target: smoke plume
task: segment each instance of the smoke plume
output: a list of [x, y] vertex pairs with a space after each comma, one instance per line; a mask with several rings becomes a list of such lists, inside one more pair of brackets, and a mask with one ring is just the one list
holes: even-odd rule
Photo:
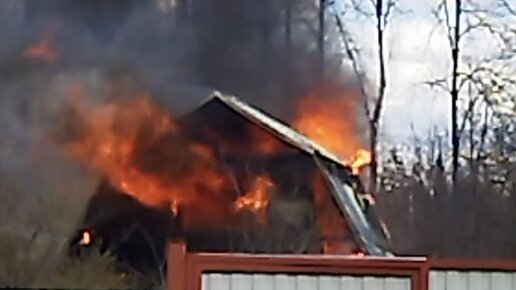
[[[47, 179], [61, 179], [63, 174], [80, 176], [83, 172], [73, 164], [61, 159], [59, 150], [52, 147], [55, 135], [68, 133], [64, 129], [70, 121], [70, 116], [62, 113], [63, 104], [67, 101], [67, 90], [77, 82], [88, 91], [89, 102], [98, 102], [149, 94], [176, 115], [197, 105], [212, 89], [234, 94], [290, 122], [294, 122], [296, 117], [296, 105], [302, 97], [327, 86], [324, 91], [331, 91], [329, 98], [350, 98], [342, 121], [352, 120], [353, 130], [359, 132], [361, 124], [359, 120], [361, 101], [354, 84], [339, 65], [340, 54], [330, 51], [325, 52], [325, 71], [321, 75], [318, 45], [318, 8], [313, 1], [264, 0], [184, 1], [93, 0], [87, 1], [50, 0], [40, 1], [23, 1], [5, 0], [0, 3], [0, 36], [2, 43], [0, 50], [0, 171], [33, 180], [31, 176], [51, 175]], [[37, 192], [46, 182], [28, 182], [23, 192]], [[338, 41], [338, 37], [330, 33], [327, 42]]]

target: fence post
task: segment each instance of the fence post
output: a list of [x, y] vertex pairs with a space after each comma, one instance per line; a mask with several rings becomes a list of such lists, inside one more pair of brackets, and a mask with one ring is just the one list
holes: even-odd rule
[[186, 244], [182, 241], [172, 241], [170, 244], [168, 253], [167, 274], [167, 290], [186, 290], [186, 266], [186, 256], [187, 258], [186, 249]]
[[419, 289], [422, 290], [429, 290], [430, 288], [430, 273], [431, 267], [429, 261], [427, 260], [420, 268], [420, 278]]

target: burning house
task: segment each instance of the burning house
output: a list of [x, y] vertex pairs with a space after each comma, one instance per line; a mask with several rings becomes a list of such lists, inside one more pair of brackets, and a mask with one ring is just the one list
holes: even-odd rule
[[[57, 110], [65, 115], [50, 121], [52, 129], [56, 126], [58, 145], [58, 149], [102, 178], [70, 243], [71, 255], [80, 256], [96, 249], [113, 253], [121, 262], [141, 271], [155, 273], [163, 268], [166, 246], [171, 239], [186, 240], [189, 250], [216, 252], [315, 253], [354, 255], [389, 255], [387, 239], [381, 222], [375, 212], [373, 199], [365, 191], [357, 174], [368, 162], [369, 154], [353, 131], [358, 99], [348, 84], [335, 90], [352, 95], [330, 101], [323, 109], [318, 108], [319, 95], [307, 96], [299, 105], [303, 111], [314, 113], [308, 118], [300, 118], [287, 124], [236, 97], [215, 92], [187, 112], [177, 113], [164, 101], [140, 92], [150, 78], [149, 87], [166, 90], [174, 85], [163, 85], [162, 80], [173, 79], [172, 70], [186, 75], [181, 65], [160, 75], [152, 66], [152, 73], [132, 64], [135, 59], [145, 62], [148, 57], [135, 52], [139, 57], [121, 56], [121, 63], [129, 63], [120, 67], [109, 62], [115, 57], [109, 55], [89, 58], [90, 46], [74, 47], [75, 41], [66, 42], [68, 36], [83, 35], [68, 28], [82, 26], [83, 19], [92, 16], [64, 16], [70, 5], [56, 0], [54, 12], [42, 13], [42, 22], [47, 24], [43, 32], [36, 30], [36, 41], [30, 42], [19, 56], [20, 63], [31, 67], [31, 75], [45, 88], [49, 86], [49, 100], [67, 88], [64, 113], [60, 111], [63, 100], [33, 101], [45, 117]], [[205, 59], [194, 55], [189, 63], [183, 66], [190, 68], [202, 63], [198, 78], [185, 81], [176, 75], [175, 82], [200, 84], [238, 92], [242, 91], [215, 81], [223, 65], [218, 63], [209, 71]], [[280, 107], [317, 86], [326, 88], [326, 84], [307, 82], [274, 104]], [[223, 76], [223, 83], [240, 84], [240, 72]], [[220, 57], [212, 54], [212, 46], [202, 44], [200, 55], [209, 55], [210, 62]], [[34, 22], [41, 7], [28, 5], [28, 19]], [[93, 35], [102, 38], [104, 29], [89, 28]], [[249, 90], [247, 95], [271, 96], [257, 90]], [[153, 11], [135, 12], [170, 18]], [[58, 71], [57, 81], [48, 84]], [[82, 85], [67, 87], [76, 80]], [[138, 71], [134, 78], [126, 71]], [[160, 55], [159, 63], [170, 58]], [[106, 51], [101, 44], [95, 52]], [[335, 75], [338, 85], [345, 81]], [[95, 92], [84, 91], [90, 85]], [[132, 47], [122, 46], [127, 53]], [[116, 22], [112, 14], [107, 20]], [[342, 111], [348, 115], [344, 122]], [[210, 75], [200, 76], [208, 70]]]
[[85, 105], [77, 91], [71, 93], [72, 112], [76, 119], [74, 132], [65, 142], [67, 152], [77, 160], [92, 166], [106, 176], [91, 200], [79, 231], [70, 246], [75, 254], [96, 245], [115, 254], [126, 263], [143, 271], [160, 269], [168, 240], [178, 238], [185, 240], [191, 251], [239, 252], [357, 254], [385, 256], [390, 255], [384, 228], [374, 209], [374, 202], [364, 190], [355, 171], [366, 163], [358, 160], [347, 165], [337, 156], [293, 128], [236, 97], [215, 92], [195, 109], [173, 119], [168, 112], [148, 98], [140, 98], [111, 103], [98, 107]]

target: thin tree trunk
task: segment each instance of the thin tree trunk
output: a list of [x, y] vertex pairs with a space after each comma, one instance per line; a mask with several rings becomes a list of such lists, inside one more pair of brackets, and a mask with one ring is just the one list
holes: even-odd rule
[[378, 170], [377, 172], [378, 165], [377, 160], [376, 153], [378, 138], [378, 128], [377, 124], [371, 121], [370, 124], [370, 145], [372, 153], [370, 165], [370, 180], [369, 191], [372, 192], [376, 193], [377, 192], [377, 188]]
[[264, 6], [262, 14], [261, 33], [261, 37], [262, 47], [261, 51], [262, 55], [261, 56], [263, 63], [263, 72], [262, 70], [264, 84], [265, 96], [269, 96], [271, 92], [271, 83], [270, 72], [272, 71], [271, 66], [271, 53], [270, 49], [271, 45], [271, 29], [272, 25], [271, 20], [271, 0], [262, 0]]
[[325, 52], [325, 21], [326, 1], [324, 0], [319, 0], [319, 32], [318, 39], [319, 61], [319, 77], [320, 81], [322, 79], [324, 74]]
[[377, 149], [379, 127], [385, 94], [386, 86], [386, 77], [384, 53], [384, 25], [383, 4], [382, 0], [377, 0], [376, 5], [377, 35], [379, 67], [379, 75], [378, 98], [375, 103], [373, 112], [370, 118], [370, 145], [372, 153], [370, 168], [371, 177], [370, 178], [370, 190], [376, 193], [377, 187], [378, 168], [377, 159], [378, 147]]
[[285, 59], [286, 63], [285, 74], [285, 92], [286, 96], [289, 96], [291, 92], [291, 55], [292, 51], [291, 46], [291, 29], [292, 7], [292, 0], [285, 0], [285, 17], [284, 21], [285, 31]]
[[461, 1], [462, 0], [456, 0], [455, 15], [454, 40], [452, 51], [452, 63], [453, 61], [452, 76], [451, 101], [452, 111], [451, 121], [452, 123], [452, 169], [452, 179], [455, 185], [457, 172], [459, 166], [460, 138], [458, 130], [458, 118], [457, 105], [459, 92], [458, 91], [458, 72], [459, 52], [460, 30]]

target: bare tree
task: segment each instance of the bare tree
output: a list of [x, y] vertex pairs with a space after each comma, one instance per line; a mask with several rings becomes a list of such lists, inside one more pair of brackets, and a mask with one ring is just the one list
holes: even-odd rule
[[461, 0], [455, 0], [455, 22], [453, 35], [454, 35], [452, 44], [452, 85], [450, 93], [451, 94], [452, 110], [452, 148], [453, 152], [452, 156], [453, 168], [452, 177], [453, 175], [453, 181], [455, 181], [458, 168], [459, 164], [459, 158], [460, 138], [458, 133], [457, 110], [457, 105], [459, 94], [457, 80], [459, 57], [460, 28], [461, 4]]
[[[438, 138], [431, 136], [423, 142], [412, 145], [417, 150], [412, 154], [396, 154], [384, 163], [383, 179], [391, 190], [379, 196], [379, 206], [392, 231], [393, 243], [398, 253], [451, 257], [504, 258], [516, 256], [515, 235], [507, 235], [516, 221], [514, 204], [516, 165], [516, 152], [514, 142], [516, 135], [516, 97], [516, 80], [513, 76], [516, 69], [514, 64], [516, 32], [514, 19], [506, 2], [501, 0], [499, 6], [487, 6], [475, 0], [459, 3], [461, 27], [457, 35], [457, 26], [449, 15], [451, 10], [446, 2], [441, 2], [435, 14], [446, 28], [452, 54], [452, 74], [441, 80], [434, 81], [431, 85], [443, 87], [449, 97], [455, 94], [456, 110], [455, 120], [456, 134], [460, 141], [460, 150], [451, 149], [451, 159], [466, 161], [463, 166], [454, 168], [453, 194], [449, 194], [446, 179], [443, 183], [443, 167], [436, 164], [435, 155], [429, 152]], [[474, 47], [475, 43], [467, 43], [479, 35], [483, 38], [481, 42], [496, 43], [496, 47], [469, 54], [467, 47]], [[459, 51], [457, 39], [462, 41], [466, 49]], [[414, 156], [415, 160], [403, 162], [403, 157]], [[439, 234], [443, 232], [448, 234], [444, 237]]]
[[377, 151], [378, 137], [381, 115], [383, 108], [386, 86], [387, 88], [387, 78], [385, 66], [384, 43], [384, 32], [387, 25], [391, 10], [397, 3], [393, 0], [389, 0], [385, 3], [381, 0], [375, 0], [377, 1], [372, 1], [375, 6], [377, 40], [378, 50], [378, 59], [379, 63], [378, 74], [379, 79], [377, 84], [378, 88], [376, 101], [372, 105], [372, 109], [370, 106], [366, 106], [366, 112], [369, 117], [370, 129], [370, 147], [373, 152], [370, 166], [371, 170], [370, 185], [371, 190], [377, 191], [378, 168], [377, 167]]
[[285, 41], [284, 47], [285, 49], [285, 59], [286, 71], [285, 88], [285, 92], [287, 96], [291, 94], [291, 76], [292, 72], [291, 70], [292, 62], [291, 64], [292, 54], [292, 19], [293, 5], [292, 0], [288, 0], [284, 1], [284, 10], [284, 19]]
[[371, 191], [376, 192], [378, 189], [378, 140], [387, 85], [387, 76], [385, 50], [385, 30], [388, 24], [393, 11], [397, 8], [398, 4], [397, 0], [389, 0], [385, 1], [381, 0], [371, 0], [370, 3], [375, 13], [367, 13], [360, 4], [352, 0], [348, 7], [357, 11], [358, 13], [374, 19], [377, 37], [377, 45], [378, 75], [377, 89], [374, 97], [369, 95], [366, 91], [367, 81], [365, 75], [365, 70], [362, 66], [360, 59], [360, 50], [356, 47], [356, 43], [350, 33], [345, 26], [345, 22], [338, 11], [335, 15], [336, 24], [338, 29], [341, 34], [345, 53], [349, 59], [353, 70], [358, 80], [361, 84], [361, 90], [364, 97], [364, 108], [368, 119], [369, 129], [369, 146], [372, 152], [372, 156], [370, 166], [370, 182], [369, 187]]
[[[427, 83], [432, 86], [442, 88], [447, 91], [450, 97], [451, 111], [451, 133], [452, 155], [452, 180], [455, 181], [456, 175], [459, 167], [460, 137], [458, 105], [460, 98], [459, 69], [460, 56], [459, 49], [460, 41], [464, 34], [461, 30], [461, 16], [463, 13], [463, 6], [461, 0], [455, 0], [454, 19], [450, 14], [450, 6], [447, 0], [442, 0], [437, 6], [433, 13], [437, 20], [439, 25], [443, 25], [446, 29], [451, 55], [451, 83], [448, 87], [448, 78], [436, 80]], [[469, 26], [466, 30], [472, 29], [474, 28]]]
[[318, 17], [319, 25], [318, 44], [319, 56], [319, 78], [322, 79], [324, 73], [325, 51], [325, 38], [326, 30], [325, 26], [326, 4], [326, 0], [319, 0], [319, 13]]

